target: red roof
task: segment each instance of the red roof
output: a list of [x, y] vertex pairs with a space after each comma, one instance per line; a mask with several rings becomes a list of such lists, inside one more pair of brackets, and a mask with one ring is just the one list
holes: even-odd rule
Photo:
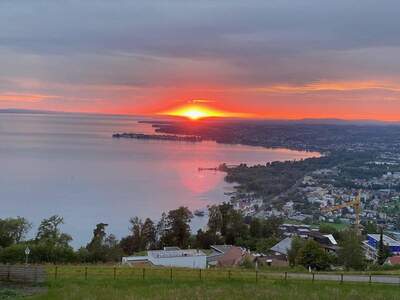
[[393, 257], [389, 257], [387, 260], [389, 264], [394, 265], [400, 265], [400, 256], [391, 256]]
[[219, 258], [218, 259], [218, 266], [222, 267], [226, 267], [239, 265], [242, 260], [243, 256], [243, 252], [241, 248], [234, 246], [233, 246]]

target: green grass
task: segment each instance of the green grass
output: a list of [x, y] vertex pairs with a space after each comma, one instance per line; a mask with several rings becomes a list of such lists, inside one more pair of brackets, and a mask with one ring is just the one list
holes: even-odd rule
[[[318, 223], [309, 225], [313, 228], [317, 228], [322, 225], [328, 225], [334, 228], [339, 231], [345, 230], [346, 229], [350, 226], [349, 224], [341, 223], [340, 223], [321, 222]], [[286, 219], [285, 218], [284, 223], [289, 224], [300, 225], [304, 225], [304, 222], [299, 221], [295, 220]]]
[[19, 291], [15, 289], [7, 288], [0, 287], [0, 300], [16, 299], [17, 298], [22, 296]]
[[350, 225], [349, 224], [341, 223], [335, 223], [325, 222], [321, 222], [320, 221], [319, 226], [324, 225], [328, 225], [334, 228], [339, 231], [345, 230], [345, 229], [349, 228]]
[[263, 275], [259, 274], [257, 283], [254, 272], [231, 271], [231, 277], [228, 270], [218, 271], [198, 271], [179, 269], [174, 269], [172, 281], [170, 277], [170, 269], [145, 269], [145, 279], [143, 279], [143, 269], [129, 268], [118, 268], [114, 280], [114, 269], [110, 267], [88, 267], [87, 279], [85, 279], [85, 269], [81, 267], [63, 267], [58, 270], [57, 279], [54, 279], [54, 273], [50, 273], [47, 293], [23, 299], [39, 300], [60, 299], [70, 300], [75, 299], [123, 300], [128, 299], [226, 299], [232, 300], [237, 299], [294, 299], [298, 300], [329, 299], [400, 299], [400, 286], [362, 283], [316, 282], [293, 280], [284, 281], [280, 275], [272, 273]]

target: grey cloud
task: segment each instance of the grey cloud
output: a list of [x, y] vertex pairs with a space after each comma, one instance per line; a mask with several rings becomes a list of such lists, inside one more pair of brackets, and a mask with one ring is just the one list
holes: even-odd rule
[[396, 52], [400, 46], [399, 21], [400, 2], [392, 0], [376, 1], [339, 0], [335, 1], [307, 0], [234, 1], [52, 1], [1, 1], [0, 6], [0, 50], [7, 54], [0, 57], [3, 68], [0, 72], [1, 77], [10, 74], [17, 77], [22, 74], [46, 80], [71, 83], [78, 82], [142, 86], [157, 85], [169, 85], [187, 79], [204, 83], [211, 78], [213, 82], [251, 85], [260, 85], [279, 82], [301, 83], [324, 79], [346, 78], [381, 75], [398, 76], [400, 69]]

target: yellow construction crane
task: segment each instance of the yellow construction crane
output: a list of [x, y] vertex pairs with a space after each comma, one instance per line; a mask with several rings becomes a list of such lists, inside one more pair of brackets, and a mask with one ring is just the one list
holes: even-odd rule
[[355, 211], [355, 228], [359, 235], [361, 234], [360, 222], [361, 206], [361, 193], [359, 192], [355, 199], [351, 201], [342, 203], [342, 204], [326, 207], [321, 208], [321, 212], [326, 212], [324, 213], [337, 211], [347, 207], [353, 207]]

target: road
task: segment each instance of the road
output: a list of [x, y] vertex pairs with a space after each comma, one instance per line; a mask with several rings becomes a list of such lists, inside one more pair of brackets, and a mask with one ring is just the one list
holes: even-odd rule
[[[314, 273], [314, 280], [322, 281], [353, 282], [379, 283], [392, 284], [400, 284], [400, 276], [380, 275], [359, 275], [343, 274], [343, 278], [341, 274], [322, 274]], [[305, 273], [288, 273], [287, 276], [288, 279], [304, 279], [313, 280], [313, 274]]]

